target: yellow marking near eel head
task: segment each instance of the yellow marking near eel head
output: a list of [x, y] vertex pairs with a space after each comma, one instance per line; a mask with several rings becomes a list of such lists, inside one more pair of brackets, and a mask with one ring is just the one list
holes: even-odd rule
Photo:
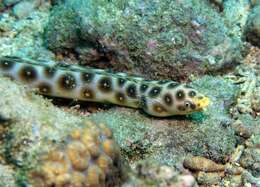
[[202, 97], [196, 97], [193, 99], [193, 103], [194, 102], [196, 106], [196, 110], [200, 111], [204, 109], [209, 105], [210, 101], [210, 99], [208, 97], [204, 96], [205, 97], [200, 98]]

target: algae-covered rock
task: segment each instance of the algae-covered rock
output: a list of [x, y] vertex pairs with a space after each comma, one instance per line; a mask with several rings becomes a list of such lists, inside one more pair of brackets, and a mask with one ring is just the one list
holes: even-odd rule
[[193, 82], [193, 86], [211, 98], [211, 104], [206, 112], [194, 114], [188, 117], [174, 117], [167, 119], [160, 119], [152, 118], [138, 112], [133, 113], [131, 108], [127, 110], [117, 109], [111, 110], [107, 112], [100, 112], [91, 116], [91, 119], [97, 123], [104, 122], [111, 128], [115, 135], [115, 139], [119, 144], [125, 156], [135, 165], [142, 159], [151, 160], [162, 164], [179, 166], [184, 158], [188, 153], [209, 158], [217, 162], [225, 162], [225, 159], [235, 147], [236, 143], [236, 138], [235, 133], [230, 124], [231, 120], [228, 114], [228, 110], [236, 95], [237, 87], [232, 84], [219, 77], [218, 78], [206, 76], [206, 77]]
[[255, 6], [251, 12], [248, 17], [246, 26], [245, 30], [245, 34], [247, 41], [251, 42], [252, 44], [257, 46], [260, 47], [260, 5], [256, 6]]
[[64, 49], [68, 49], [75, 48], [77, 45], [79, 41], [79, 26], [77, 22], [77, 18], [78, 16], [75, 10], [69, 7], [57, 6], [58, 7], [54, 7], [52, 12], [51, 13], [50, 17], [49, 24], [46, 25], [44, 36], [45, 40], [45, 44], [51, 49], [55, 51], [61, 51]]
[[246, 144], [247, 147], [241, 156], [240, 162], [241, 166], [249, 170], [254, 176], [259, 178], [260, 176], [260, 152], [259, 148], [260, 142], [260, 130], [256, 131], [255, 132], [247, 141]]
[[7, 13], [3, 13], [0, 20], [1, 33], [0, 42], [0, 50], [1, 56], [8, 55], [13, 55], [23, 57], [39, 58], [44, 59], [51, 59], [54, 55], [48, 50], [43, 46], [43, 39], [41, 38], [45, 25], [48, 20], [48, 10], [47, 6], [45, 7], [40, 7], [43, 9], [39, 10], [37, 9], [30, 13], [30, 18], [26, 19], [16, 19], [11, 12], [11, 10]]
[[[229, 28], [224, 24], [224, 20], [212, 6], [206, 1], [184, 0], [186, 1], [141, 1], [135, 0], [127, 1], [106, 1], [102, 0], [94, 1], [89, 1], [78, 0], [74, 1], [67, 1], [66, 5], [61, 5], [53, 10], [52, 16], [46, 29], [46, 39], [48, 47], [54, 51], [58, 51], [63, 48], [65, 43], [70, 48], [75, 48], [75, 40], [79, 39], [75, 37], [75, 33], [78, 28], [75, 24], [76, 21], [80, 27], [80, 34], [81, 42], [77, 47], [91, 46], [104, 56], [111, 64], [115, 70], [120, 70], [128, 64], [132, 72], [139, 72], [151, 78], [166, 78], [181, 79], [186, 78], [191, 74], [204, 73], [208, 71], [215, 71], [227, 66], [233, 66], [242, 59], [240, 52], [243, 48], [242, 42], [238, 39], [228, 35]], [[71, 8], [75, 13], [74, 18], [70, 16]], [[79, 53], [79, 57], [83, 60], [85, 54]], [[56, 24], [56, 20], [63, 20], [61, 24]], [[84, 63], [91, 64], [91, 62], [85, 62]]]
[[5, 7], [5, 6], [2, 0], [0, 2], [0, 11], [2, 11]]
[[15, 185], [15, 174], [13, 170], [10, 166], [0, 165], [0, 186], [7, 187], [14, 187]]
[[[6, 78], [0, 77], [0, 109], [2, 118], [5, 125], [1, 124], [1, 133], [5, 136], [1, 136], [0, 155], [1, 159], [6, 163], [13, 166], [15, 180], [20, 186], [31, 184], [34, 186], [50, 186], [62, 184], [86, 184], [94, 186], [106, 185], [107, 186], [113, 186], [119, 183], [123, 174], [119, 150], [116, 144], [113, 140], [111, 131], [104, 125], [97, 125], [84, 118], [71, 113], [62, 111], [40, 96], [34, 94], [30, 91]], [[32, 176], [29, 181], [28, 176]], [[2, 173], [0, 170], [0, 178]], [[11, 181], [6, 183], [11, 184]]]
[[19, 2], [20, 1], [22, 0], [3, 0], [3, 2], [6, 6], [10, 6]]
[[242, 114], [236, 117], [239, 118], [232, 124], [234, 131], [235, 129], [236, 134], [246, 139], [251, 137], [255, 132], [259, 132], [260, 130], [260, 125], [259, 127], [260, 121], [260, 119], [258, 118], [254, 118], [250, 115], [246, 114]]
[[39, 7], [41, 4], [41, 0], [26, 0], [28, 1], [23, 1], [16, 4], [13, 8], [13, 13], [16, 17], [21, 18], [27, 17], [29, 14], [33, 12], [35, 8]]
[[185, 187], [197, 187], [197, 184], [194, 177], [184, 169], [181, 173], [172, 167], [167, 166], [165, 165], [161, 165], [155, 162], [143, 161], [138, 164], [134, 169], [135, 170], [131, 176], [130, 176], [128, 181], [122, 185], [122, 187], [135, 186], [146, 186], [153, 187], [164, 186]]

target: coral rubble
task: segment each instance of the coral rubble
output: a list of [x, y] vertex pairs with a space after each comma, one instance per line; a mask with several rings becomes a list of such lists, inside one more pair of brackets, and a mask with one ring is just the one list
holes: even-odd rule
[[[30, 173], [30, 178], [33, 186], [67, 186], [75, 187], [86, 186], [92, 187], [113, 186], [119, 183], [121, 178], [121, 169], [122, 164], [120, 161], [119, 149], [112, 139], [112, 135], [110, 130], [103, 126], [101, 130], [97, 128], [95, 124], [88, 122], [87, 127], [72, 131], [64, 147], [60, 149], [52, 150], [40, 161], [42, 164], [37, 170]], [[106, 133], [106, 135], [102, 133], [103, 129]]]

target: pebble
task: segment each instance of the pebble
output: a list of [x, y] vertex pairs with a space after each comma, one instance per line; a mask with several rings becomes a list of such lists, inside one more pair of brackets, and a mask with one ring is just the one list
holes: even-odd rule
[[251, 137], [251, 136], [254, 132], [254, 128], [250, 128], [250, 127], [245, 125], [242, 121], [238, 119], [238, 120], [235, 121], [232, 125], [232, 126], [234, 129], [236, 134], [242, 137], [247, 139]]

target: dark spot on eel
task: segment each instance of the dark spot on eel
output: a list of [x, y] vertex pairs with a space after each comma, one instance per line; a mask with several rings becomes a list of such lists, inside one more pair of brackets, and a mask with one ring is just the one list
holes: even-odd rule
[[177, 109], [180, 111], [185, 111], [186, 109], [184, 106], [180, 105], [176, 107], [178, 108]]
[[111, 78], [107, 77], [101, 77], [98, 84], [98, 88], [101, 89], [99, 90], [105, 93], [111, 92], [112, 90], [112, 82]]
[[87, 87], [83, 87], [81, 90], [81, 97], [85, 99], [93, 99], [94, 98], [94, 94], [92, 90], [91, 89]]
[[156, 104], [153, 105], [153, 110], [158, 113], [168, 112], [167, 111], [161, 104], [156, 103]]
[[125, 97], [124, 93], [118, 92], [115, 94], [116, 101], [121, 104], [125, 103]]
[[183, 100], [185, 98], [185, 94], [183, 90], [178, 90], [176, 93], [176, 99], [179, 100]]
[[21, 67], [20, 71], [19, 72], [20, 77], [23, 81], [30, 82], [31, 82], [37, 79], [37, 73], [36, 69], [32, 66], [24, 65], [26, 66]]
[[54, 77], [56, 70], [56, 68], [48, 66], [44, 68], [44, 73], [46, 77], [50, 78]]
[[71, 74], [70, 73], [66, 73], [62, 75], [59, 78], [59, 84], [60, 88], [64, 89], [65, 90], [73, 90], [76, 86], [76, 81], [75, 77]]
[[167, 88], [172, 89], [177, 87], [178, 85], [179, 87], [179, 83], [175, 82], [172, 82], [168, 84], [167, 87]]
[[141, 93], [143, 93], [148, 89], [148, 85], [146, 84], [141, 84], [140, 89]]
[[158, 86], [156, 86], [152, 88], [149, 92], [149, 96], [153, 98], [158, 96], [160, 94], [161, 90], [162, 89]]
[[137, 97], [137, 93], [136, 86], [135, 84], [130, 84], [127, 88], [126, 93], [128, 94], [126, 95], [132, 98], [136, 98]]
[[147, 105], [147, 101], [145, 97], [146, 96], [141, 96], [140, 105], [141, 108], [145, 110], [148, 108]]
[[118, 80], [118, 85], [119, 87], [123, 87], [125, 85], [126, 81], [126, 79], [124, 78], [118, 78], [117, 82]]
[[1, 60], [0, 63], [0, 68], [4, 70], [9, 70], [14, 66], [14, 62], [5, 60]]
[[88, 72], [82, 72], [81, 75], [81, 80], [85, 83], [91, 83], [92, 79], [93, 81], [94, 75], [95, 74]]
[[40, 93], [43, 94], [50, 94], [51, 92], [51, 85], [50, 84], [46, 82], [41, 82], [43, 83], [39, 83], [37, 87], [38, 87]]
[[173, 99], [171, 94], [170, 93], [166, 93], [163, 97], [163, 99], [166, 105], [171, 106], [173, 103]]

